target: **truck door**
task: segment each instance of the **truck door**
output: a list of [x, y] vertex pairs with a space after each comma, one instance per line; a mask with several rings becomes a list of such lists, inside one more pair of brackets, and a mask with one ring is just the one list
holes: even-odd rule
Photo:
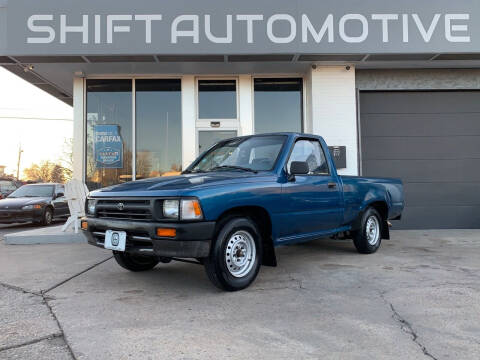
[[309, 164], [309, 173], [305, 175], [296, 175], [295, 180], [284, 184], [282, 194], [286, 211], [284, 218], [282, 236], [309, 234], [330, 230], [339, 227], [343, 217], [343, 201], [340, 185], [337, 181], [337, 176], [332, 176], [324, 151], [319, 141], [314, 139], [299, 139], [295, 144], [287, 163], [287, 170], [289, 174], [291, 161], [303, 161]]

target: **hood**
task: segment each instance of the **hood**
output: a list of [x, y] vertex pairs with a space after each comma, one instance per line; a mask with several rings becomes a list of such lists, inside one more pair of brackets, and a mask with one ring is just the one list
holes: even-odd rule
[[[218, 172], [192, 174], [188, 174], [177, 176], [153, 178], [135, 181], [112, 186], [95, 191], [90, 194], [93, 196], [107, 196], [112, 193], [131, 192], [143, 192], [169, 190], [179, 191], [195, 189], [208, 186], [218, 186], [240, 182], [261, 181], [266, 175], [250, 173], [244, 173], [237, 171], [220, 171]], [[271, 174], [269, 174], [268, 178], [271, 178]]]
[[51, 202], [51, 198], [47, 197], [22, 197], [20, 198], [11, 198], [1, 199], [0, 202], [0, 210], [11, 209], [18, 209], [24, 206], [28, 205], [43, 204]]

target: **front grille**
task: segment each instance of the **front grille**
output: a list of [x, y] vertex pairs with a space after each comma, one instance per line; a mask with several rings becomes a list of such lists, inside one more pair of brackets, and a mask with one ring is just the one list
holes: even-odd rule
[[96, 215], [98, 218], [102, 218], [122, 220], [145, 221], [149, 221], [153, 219], [152, 208], [152, 204], [150, 199], [107, 199], [105, 200], [98, 200], [96, 207]]

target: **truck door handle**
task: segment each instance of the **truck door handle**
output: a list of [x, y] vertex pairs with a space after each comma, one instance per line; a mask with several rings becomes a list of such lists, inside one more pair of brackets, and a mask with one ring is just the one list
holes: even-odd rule
[[334, 182], [330, 182], [327, 184], [328, 188], [335, 188], [336, 187], [336, 183]]

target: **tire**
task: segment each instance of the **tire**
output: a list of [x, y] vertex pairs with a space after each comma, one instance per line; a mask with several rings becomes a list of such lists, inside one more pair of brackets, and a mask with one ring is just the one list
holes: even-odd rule
[[152, 257], [135, 256], [127, 253], [121, 252], [113, 251], [114, 258], [120, 266], [126, 269], [134, 272], [138, 272], [150, 270], [154, 268], [159, 262], [156, 258]]
[[246, 288], [254, 281], [258, 274], [260, 268], [262, 256], [262, 239], [259, 231], [255, 223], [248, 218], [243, 217], [229, 218], [221, 225], [216, 238], [212, 245], [209, 257], [205, 259], [204, 265], [208, 276], [211, 282], [217, 287], [226, 291], [237, 291]]
[[361, 225], [360, 230], [353, 232], [353, 241], [356, 248], [359, 253], [366, 254], [370, 254], [376, 252], [380, 246], [381, 242], [382, 226], [382, 218], [378, 212], [373, 208], [368, 208], [364, 213], [361, 220]]
[[48, 226], [52, 224], [53, 218], [53, 210], [49, 207], [47, 207], [44, 212], [41, 223], [44, 226]]

